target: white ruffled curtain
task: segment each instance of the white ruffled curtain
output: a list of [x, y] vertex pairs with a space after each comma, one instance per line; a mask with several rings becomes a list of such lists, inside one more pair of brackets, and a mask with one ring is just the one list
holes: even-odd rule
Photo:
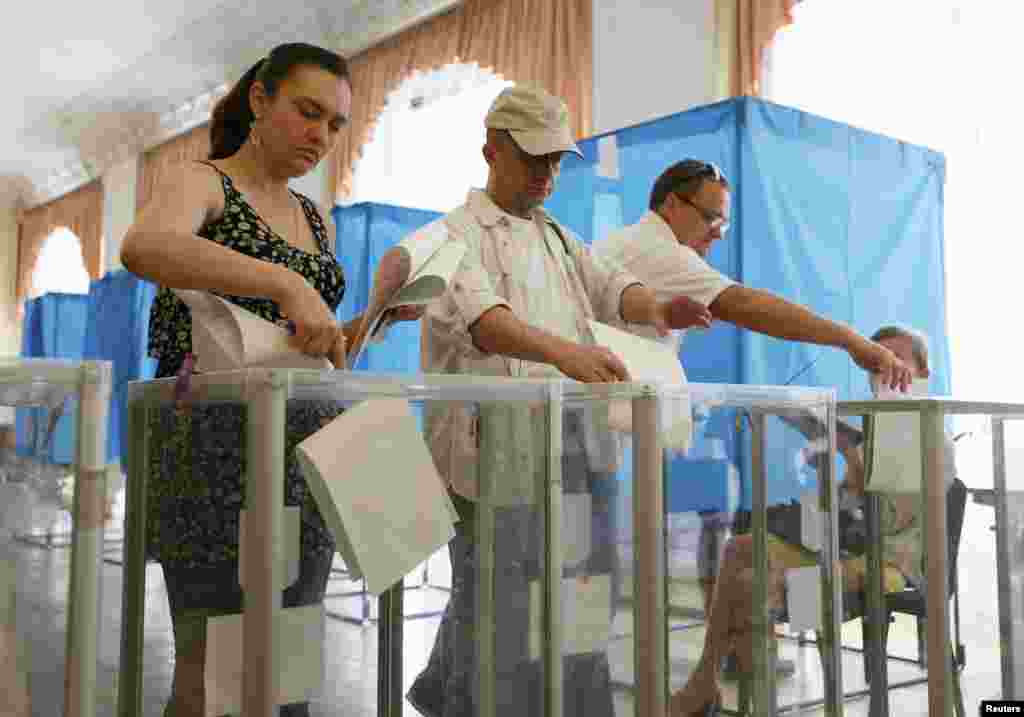
[[775, 37], [780, 30], [794, 23], [794, 8], [801, 0], [717, 0], [714, 4], [715, 23], [714, 44], [714, 74], [715, 96], [720, 99], [737, 96], [762, 96], [766, 94], [763, 82], [766, 70], [766, 60]]
[[794, 9], [794, 24], [778, 33], [771, 52], [768, 99], [943, 152], [948, 163], [945, 196], [945, 240], [948, 312], [953, 391], [957, 395], [1024, 399], [1024, 380], [1017, 368], [1016, 347], [1004, 312], [1019, 303], [1020, 272], [1024, 264], [1024, 247], [1015, 215], [1016, 179], [1022, 165], [1016, 89], [1007, 82], [1019, 60], [1010, 53], [1024, 20], [1024, 7], [999, 0], [865, 0], [855, 3], [807, 0]]
[[386, 105], [375, 126], [372, 140], [364, 146], [361, 156], [354, 166], [351, 201], [374, 201], [403, 206], [447, 212], [464, 202], [468, 187], [484, 185], [487, 175], [487, 166], [480, 151], [485, 137], [483, 119], [494, 98], [511, 83], [474, 63], [453, 63], [431, 72], [416, 71], [387, 96]]
[[46, 239], [40, 252], [32, 278], [32, 286], [27, 297], [35, 298], [49, 292], [83, 294], [88, 294], [91, 279], [85, 265], [81, 243], [76, 235], [66, 228], [61, 227], [53, 231]]

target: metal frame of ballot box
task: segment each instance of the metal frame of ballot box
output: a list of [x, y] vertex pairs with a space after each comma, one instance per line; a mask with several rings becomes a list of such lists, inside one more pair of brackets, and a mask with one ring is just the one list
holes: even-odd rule
[[[932, 576], [948, 576], [947, 506], [943, 480], [927, 480], [928, 476], [942, 475], [946, 466], [943, 442], [946, 417], [956, 415], [989, 415], [994, 422], [993, 441], [993, 466], [995, 485], [1005, 487], [1006, 450], [1002, 438], [1002, 421], [1008, 418], [1024, 418], [1024, 403], [966, 401], [953, 398], [929, 398], [857, 401], [845, 401], [837, 404], [840, 416], [859, 416], [863, 417], [866, 436], [873, 432], [875, 416], [888, 413], [918, 414], [921, 433], [922, 512], [925, 531], [924, 557], [926, 574]], [[952, 672], [948, 606], [949, 580], [940, 578], [927, 580], [926, 599], [928, 614], [926, 633], [928, 676], [928, 714], [938, 717], [953, 715], [955, 700]], [[865, 637], [865, 647], [873, 656], [870, 682], [872, 717], [889, 714], [886, 658], [879, 631], [885, 618], [880, 559], [875, 532], [874, 540], [870, 540], [866, 591], [868, 620], [871, 626]], [[1003, 672], [1004, 692], [1007, 678], [1007, 643], [1004, 639]], [[868, 484], [866, 496], [877, 512], [877, 494], [872, 494]], [[1000, 565], [999, 579], [1004, 580], [1004, 571]], [[1001, 612], [1004, 594], [1000, 590]]]
[[[841, 654], [842, 584], [836, 568], [839, 558], [838, 513], [838, 490], [835, 481], [836, 433], [836, 397], [834, 389], [798, 387], [709, 384], [690, 384], [691, 402], [721, 408], [732, 408], [746, 414], [750, 429], [751, 540], [753, 549], [753, 630], [764, 638], [754, 643], [753, 670], [749, 683], [741, 686], [738, 697], [740, 714], [774, 715], [820, 707], [828, 717], [842, 716], [844, 698]], [[767, 421], [773, 416], [798, 418], [810, 409], [823, 413], [825, 460], [819, 464], [817, 507], [821, 515], [823, 534], [818, 557], [821, 597], [819, 652], [823, 670], [823, 695], [821, 699], [807, 700], [779, 706], [776, 693], [776, 657], [768, 638], [774, 627], [768, 592], [768, 462]]]
[[79, 396], [76, 426], [76, 476], [75, 480], [66, 644], [64, 714], [68, 717], [93, 717], [96, 713], [96, 692], [100, 607], [99, 579], [102, 560], [106, 482], [106, 446], [112, 382], [112, 367], [110, 361], [90, 361], [78, 362], [38, 359], [0, 359], [0, 406], [56, 408], [67, 396]]
[[1018, 501], [1010, 501], [1007, 494], [1011, 485], [1013, 494], [1020, 494], [1019, 481], [1008, 468], [1007, 455], [1007, 424], [1013, 424], [1013, 431], [1019, 430], [1024, 414], [1013, 416], [992, 416], [992, 437], [994, 481], [990, 504], [995, 508], [995, 524], [997, 559], [997, 583], [998, 589], [1002, 695], [1003, 700], [1021, 700], [1024, 696], [1024, 687], [1020, 681], [1022, 655], [1020, 651], [1021, 619], [1021, 584], [1019, 571], [1022, 541], [1020, 511], [1010, 509], [1017, 507]]
[[[835, 396], [832, 390], [710, 385], [671, 387], [642, 384], [586, 385], [564, 380], [427, 375], [378, 375], [366, 373], [254, 369], [195, 375], [191, 388], [192, 401], [229, 401], [247, 406], [247, 511], [264, 529], [246, 533], [245, 570], [243, 713], [248, 717], [269, 717], [277, 713], [273, 699], [278, 690], [278, 637], [272, 627], [281, 608], [280, 567], [275, 559], [282, 528], [285, 404], [298, 394], [311, 398], [350, 401], [378, 398], [475, 403], [526, 402], [546, 405], [547, 469], [543, 478], [544, 568], [542, 572], [544, 697], [548, 717], [561, 717], [563, 705], [561, 663], [563, 629], [561, 603], [562, 547], [562, 412], [566, 406], [614, 400], [631, 402], [633, 427], [634, 653], [636, 684], [635, 714], [645, 717], [666, 717], [668, 697], [668, 642], [666, 594], [665, 513], [662, 437], [659, 432], [661, 402], [689, 394], [717, 405], [741, 406], [753, 415], [756, 455], [765, 416], [807, 407], [824, 408], [829, 426], [829, 449], [834, 457]], [[137, 717], [142, 705], [142, 656], [145, 585], [146, 447], [146, 411], [173, 403], [174, 379], [133, 382], [129, 388], [128, 492], [125, 522], [123, 625], [118, 717]], [[478, 581], [477, 610], [478, 709], [480, 717], [494, 715], [493, 632], [487, 625], [495, 619], [493, 586], [495, 526], [486, 509], [477, 516]], [[378, 637], [378, 716], [400, 717], [403, 706], [403, 587], [400, 582], [380, 595]], [[767, 567], [764, 462], [755, 473], [754, 510], [755, 568], [761, 592], [766, 592]], [[823, 560], [824, 639], [838, 646], [840, 595], [831, 570], [833, 559]], [[766, 641], [755, 664], [753, 694], [755, 714], [768, 714], [771, 686]], [[831, 657], [835, 681], [826, 686], [826, 714], [840, 715], [841, 679], [837, 649]], [[829, 481], [822, 481], [826, 516], [835, 515], [836, 499]], [[826, 558], [837, 553], [835, 525], [826, 520], [832, 540], [826, 542]], [[480, 455], [482, 474], [488, 474], [486, 450]], [[759, 602], [764, 606], [761, 625], [768, 625], [767, 600]]]

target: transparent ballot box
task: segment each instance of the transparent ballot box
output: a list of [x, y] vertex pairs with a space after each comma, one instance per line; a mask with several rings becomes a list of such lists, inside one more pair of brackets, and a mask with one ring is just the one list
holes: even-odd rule
[[[697, 564], [715, 573], [719, 561], [698, 559], [701, 517], [713, 511], [745, 518], [755, 579], [742, 624], [750, 628], [744, 697], [754, 710], [777, 701], [771, 636], [782, 613], [768, 608], [768, 503], [807, 505], [807, 565], [815, 566], [808, 620], [819, 629], [821, 652], [840, 683], [835, 652], [838, 596], [830, 570], [836, 542], [833, 520], [834, 391], [828, 390], [714, 385], [656, 386], [641, 384], [583, 385], [572, 381], [272, 370], [195, 374], [186, 396], [176, 392], [176, 379], [132, 383], [129, 391], [130, 435], [119, 716], [151, 714], [155, 696], [143, 691], [145, 622], [166, 608], [146, 586], [146, 560], [196, 559], [192, 543], [238, 542], [237, 556], [224, 550], [220, 577], [245, 598], [208, 613], [205, 626], [207, 710], [267, 716], [280, 704], [309, 701], [313, 714], [446, 715], [635, 715], [662, 717], [697, 663], [706, 629]], [[337, 549], [333, 570], [346, 573], [360, 606], [331, 618], [331, 588], [322, 607], [323, 582], [294, 598], [317, 559], [323, 567], [324, 529]], [[208, 523], [179, 523], [176, 505], [186, 505], [192, 516], [212, 515]], [[411, 587], [442, 581], [430, 605]], [[837, 691], [823, 686], [817, 699], [835, 713]]]
[[690, 384], [694, 437], [687, 451], [665, 449], [666, 623], [669, 659], [667, 674], [673, 714], [695, 711], [718, 695], [723, 713], [778, 714], [805, 710], [839, 715], [842, 671], [838, 653], [840, 578], [830, 567], [839, 564], [837, 506], [840, 486], [834, 476], [835, 427], [834, 392], [830, 389]]
[[[0, 360], [0, 406], [14, 408], [30, 418], [31, 436], [26, 437], [27, 451], [16, 451], [8, 446], [0, 451], [0, 688], [4, 714], [14, 717], [42, 714], [90, 717], [96, 714], [97, 704], [112, 687], [112, 674], [98, 674], [101, 631], [100, 589], [103, 535], [106, 510], [106, 438], [112, 378], [110, 363], [4, 358]], [[67, 403], [75, 400], [74, 459], [70, 467], [47, 463], [44, 453]], [[55, 544], [60, 550], [45, 550]]]
[[[1007, 538], [1015, 523], [1012, 516], [1014, 475], [1008, 470], [1020, 445], [1013, 428], [1024, 415], [1024, 404], [931, 397], [839, 402], [838, 415], [862, 420], [864, 434], [866, 579], [862, 597], [848, 594], [843, 616], [864, 618], [864, 659], [871, 714], [887, 714], [895, 698], [892, 688], [927, 683], [927, 692], [918, 703], [930, 715], [965, 714], [983, 699], [999, 699], [998, 685], [991, 691], [989, 683], [999, 663], [984, 665], [998, 642], [1002, 660], [1002, 699], [1021, 699], [1014, 686], [1015, 665], [1013, 616], [1015, 612], [1011, 588], [1014, 563]], [[965, 515], [970, 491], [994, 496], [999, 619], [998, 638], [961, 635], [959, 592], [963, 592], [972, 567], [957, 557], [965, 553]], [[886, 559], [898, 554], [906, 531], [896, 526], [902, 513], [916, 513], [922, 554], [913, 556], [920, 566], [921, 579], [893, 592], [885, 585]], [[908, 680], [900, 660], [887, 645], [894, 615], [915, 616], [918, 627], [918, 665], [926, 670], [925, 676]], [[988, 458], [979, 462], [970, 445], [954, 442], [968, 433], [951, 434], [950, 425], [965, 418], [981, 420], [992, 441]], [[972, 604], [969, 629], [980, 634], [985, 630], [984, 610]], [[970, 552], [981, 562], [989, 552], [982, 537], [974, 533]], [[974, 642], [972, 664], [966, 663], [964, 642]], [[979, 679], [966, 680], [972, 669], [978, 670]], [[986, 484], [994, 490], [977, 490]], [[992, 592], [982, 587], [987, 599]], [[957, 632], [951, 639], [951, 624]]]
[[995, 525], [997, 554], [997, 585], [998, 589], [1002, 698], [1008, 700], [1024, 700], [1024, 414], [1011, 417], [993, 416], [992, 421]]

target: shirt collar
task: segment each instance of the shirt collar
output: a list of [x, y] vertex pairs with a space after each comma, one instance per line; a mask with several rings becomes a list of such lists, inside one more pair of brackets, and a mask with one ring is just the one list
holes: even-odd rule
[[652, 210], [648, 210], [643, 216], [639, 222], [650, 225], [656, 234], [663, 239], [671, 241], [674, 244], [679, 245], [680, 243], [676, 237], [674, 232], [666, 221], [656, 212]]
[[[522, 222], [527, 220], [509, 214], [498, 207], [483, 189], [471, 189], [468, 194], [466, 204], [468, 209], [477, 219], [483, 227], [488, 228], [501, 224], [508, 224], [514, 221]], [[533, 209], [534, 218], [546, 223], [550, 217], [543, 208]]]

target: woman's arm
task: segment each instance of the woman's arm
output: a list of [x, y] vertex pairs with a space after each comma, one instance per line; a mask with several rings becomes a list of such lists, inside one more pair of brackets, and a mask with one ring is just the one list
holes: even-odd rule
[[250, 257], [197, 235], [206, 220], [222, 209], [223, 196], [219, 177], [213, 170], [202, 165], [188, 165], [162, 186], [125, 237], [120, 254], [121, 261], [127, 270], [145, 279], [169, 288], [204, 290], [213, 290], [237, 296], [271, 299], [278, 302], [295, 280], [302, 278], [282, 266]]
[[365, 314], [360, 314], [345, 323], [342, 328], [345, 336], [347, 345], [351, 347], [363, 321]]
[[272, 300], [296, 328], [291, 344], [307, 355], [341, 358], [340, 333], [336, 318], [319, 293], [304, 277], [283, 265], [257, 259], [198, 236], [203, 224], [223, 210], [223, 196], [219, 176], [210, 168], [199, 164], [186, 166], [161, 187], [134, 226], [129, 230], [121, 249], [121, 262], [132, 273], [169, 288], [214, 291], [230, 295]]

